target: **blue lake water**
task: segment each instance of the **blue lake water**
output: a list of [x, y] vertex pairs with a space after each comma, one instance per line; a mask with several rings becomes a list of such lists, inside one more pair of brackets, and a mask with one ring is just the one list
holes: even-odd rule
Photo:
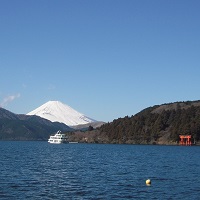
[[[57, 145], [44, 142], [30, 142], [0, 141], [0, 199], [72, 199], [76, 200], [87, 199], [200, 199], [200, 146], [167, 146], [145, 145], [116, 145], [94, 144], [65, 144]], [[147, 186], [145, 182], [149, 178], [152, 182], [151, 186]]]

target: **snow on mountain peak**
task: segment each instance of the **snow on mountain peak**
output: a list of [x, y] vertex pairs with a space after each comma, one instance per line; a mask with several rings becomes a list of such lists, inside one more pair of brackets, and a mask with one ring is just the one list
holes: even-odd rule
[[69, 126], [74, 126], [82, 124], [85, 124], [97, 121], [95, 120], [90, 118], [81, 113], [80, 113], [69, 106], [59, 101], [48, 101], [48, 102], [44, 104], [32, 111], [26, 114], [29, 115], [36, 115], [49, 120], [53, 122], [58, 122], [63, 123]]

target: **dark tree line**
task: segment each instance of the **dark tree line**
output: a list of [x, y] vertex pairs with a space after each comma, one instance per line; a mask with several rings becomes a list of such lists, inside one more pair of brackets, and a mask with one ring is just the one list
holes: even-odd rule
[[200, 106], [195, 102], [182, 102], [180, 103], [176, 103], [166, 104], [164, 109], [158, 109], [163, 107], [159, 106], [156, 106], [148, 108], [135, 115], [130, 117], [126, 116], [127, 117], [117, 119], [110, 123], [105, 124], [99, 128], [101, 134], [107, 135], [109, 142], [114, 143], [130, 143], [143, 144], [156, 143], [164, 134], [168, 134], [168, 140], [175, 142], [178, 142], [179, 138], [179, 135], [191, 134], [194, 141], [200, 141]]

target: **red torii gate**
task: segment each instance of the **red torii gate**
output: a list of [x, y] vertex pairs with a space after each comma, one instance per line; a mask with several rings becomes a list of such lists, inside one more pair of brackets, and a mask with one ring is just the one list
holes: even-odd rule
[[179, 135], [180, 140], [179, 143], [180, 145], [184, 145], [189, 146], [192, 144], [191, 141], [191, 135]]

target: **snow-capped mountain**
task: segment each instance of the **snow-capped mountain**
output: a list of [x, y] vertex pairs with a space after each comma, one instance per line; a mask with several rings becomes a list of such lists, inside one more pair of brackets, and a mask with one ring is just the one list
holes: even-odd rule
[[69, 106], [60, 102], [61, 101], [48, 101], [48, 102], [39, 107], [32, 111], [26, 114], [29, 115], [36, 115], [49, 120], [53, 122], [60, 122], [65, 124], [69, 126], [74, 126], [82, 124], [85, 124], [97, 121], [95, 120], [90, 118], [81, 113], [80, 113]]

